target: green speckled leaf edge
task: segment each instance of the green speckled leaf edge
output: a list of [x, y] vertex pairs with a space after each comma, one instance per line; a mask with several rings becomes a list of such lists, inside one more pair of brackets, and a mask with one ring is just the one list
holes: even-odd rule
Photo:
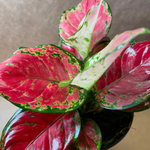
[[[97, 22], [96, 20], [94, 30], [92, 34], [92, 39], [90, 43], [90, 51], [91, 51], [95, 44], [100, 40], [107, 35], [111, 26], [112, 17], [111, 10], [107, 2], [104, 1], [100, 2], [100, 0], [90, 0], [88, 3], [87, 0], [83, 0], [82, 2], [68, 10], [63, 12], [61, 16], [58, 32], [58, 33], [60, 37], [61, 41], [67, 45], [72, 46], [67, 42], [67, 38], [68, 38], [77, 32], [81, 32], [79, 31], [83, 26], [83, 24], [85, 20], [87, 13], [89, 13], [88, 11], [92, 10], [94, 5], [95, 7], [99, 2], [101, 3], [101, 7], [98, 15]], [[87, 31], [86, 29], [85, 32], [83, 30], [83, 35], [81, 34], [80, 36], [84, 36]], [[81, 50], [80, 47], [76, 47], [80, 50]], [[89, 37], [90, 36], [85, 36], [85, 38]], [[81, 37], [77, 37], [79, 38]], [[73, 18], [75, 19], [72, 19]], [[82, 44], [81, 45], [82, 47]]]
[[[73, 89], [78, 93], [79, 93], [79, 101], [76, 103], [74, 103], [74, 101], [72, 101], [72, 106], [70, 105], [69, 107], [71, 108], [67, 109], [63, 109], [61, 110], [58, 108], [50, 109], [52, 108], [48, 105], [43, 107], [39, 106], [42, 103], [39, 103], [39, 101], [37, 106], [36, 104], [36, 108], [31, 107], [32, 104], [32, 106], [37, 103], [35, 102], [31, 104], [31, 102], [31, 101], [26, 99], [26, 94], [24, 95], [24, 90], [28, 90], [31, 88], [25, 88], [22, 93], [20, 93], [20, 89], [18, 92], [15, 88], [15, 91], [10, 88], [12, 83], [8, 86], [4, 86], [6, 87], [3, 89], [3, 86], [0, 87], [1, 92], [1, 96], [8, 100], [9, 100], [10, 96], [11, 96], [11, 100], [10, 101], [17, 106], [24, 109], [37, 111], [44, 112], [53, 112], [58, 113], [62, 112], [71, 111], [78, 108], [81, 104], [82, 105], [85, 100], [87, 96], [87, 94], [86, 90], [76, 87], [68, 86], [70, 87], [64, 87], [67, 88], [67, 91]], [[22, 47], [20, 48], [9, 57], [4, 63], [3, 61], [3, 66], [1, 63], [2, 69], [5, 67], [5, 66], [9, 68], [9, 71], [11, 67], [11, 71], [10, 72], [5, 70], [5, 73], [2, 71], [1, 72], [8, 77], [4, 79], [8, 82], [7, 79], [10, 75], [10, 77], [15, 77], [15, 81], [16, 79], [18, 80], [17, 76], [12, 76], [11, 73], [13, 73], [13, 75], [17, 73], [17, 75], [21, 73], [20, 72], [16, 73], [18, 72], [13, 71], [15, 67], [21, 69], [18, 67], [16, 67], [16, 65], [11, 66], [8, 62], [11, 61], [11, 63], [13, 58], [17, 64], [18, 62], [18, 66], [25, 65], [25, 64], [21, 62], [23, 57], [26, 61], [26, 59], [29, 55], [34, 61], [36, 57], [40, 59], [39, 60], [37, 59], [35, 60], [42, 62], [42, 59], [45, 59], [45, 56], [48, 57], [49, 50], [47, 54], [46, 47], [48, 50], [49, 48], [53, 49], [54, 48], [61, 51], [62, 54], [64, 54], [65, 58], [68, 57], [75, 59], [77, 61], [81, 68], [80, 68], [82, 71], [82, 63], [74, 56], [70, 53], [57, 47], [58, 46], [50, 45], [39, 45], [34, 48], [28, 48]], [[30, 101], [28, 102], [23, 102], [23, 99], [20, 104], [17, 101], [16, 96], [13, 102], [13, 97], [14, 92], [20, 94], [22, 94], [23, 93], [24, 99], [26, 101]], [[41, 77], [42, 75], [42, 80], [39, 82], [43, 82], [43, 79], [46, 79], [45, 74], [40, 74]], [[20, 84], [20, 79], [17, 84], [22, 85], [22, 82]], [[26, 69], [24, 68], [28, 66], [22, 66], [22, 69]], [[13, 81], [13, 86], [17, 83]], [[30, 94], [35, 94], [35, 93], [30, 91]], [[54, 59], [57, 56], [59, 60], [59, 56], [55, 55]], [[73, 65], [74, 61], [71, 62], [71, 65]], [[47, 85], [48, 80], [45, 80], [45, 81]], [[8, 92], [6, 93], [7, 90], [6, 90], [8, 87]], [[26, 65], [29, 65], [29, 63], [26, 63]], [[17, 100], [20, 102], [20, 98]], [[33, 61], [30, 60], [31, 64]], [[74, 98], [69, 97], [73, 100]], [[15, 59], [14, 58], [14, 57], [18, 59], [17, 60]], [[26, 81], [26, 77], [25, 79], [23, 79], [24, 80]], [[73, 95], [70, 95], [71, 93], [68, 95], [71, 96]], [[21, 75], [21, 81], [22, 79], [22, 77]], [[23, 86], [19, 86], [19, 88], [21, 87]], [[36, 90], [37, 92], [37, 89], [33, 89]], [[9, 91], [11, 91], [11, 94], [10, 93]], [[76, 98], [75, 99], [78, 97], [76, 96], [75, 95]], [[32, 70], [31, 67], [30, 70]], [[39, 78], [35, 79], [38, 80], [38, 79]], [[35, 97], [34, 95], [33, 99]], [[3, 80], [0, 81], [2, 81], [4, 82]], [[4, 84], [7, 85], [9, 84]], [[18, 90], [18, 85], [17, 88]], [[44, 53], [44, 57], [43, 55]]]
[[90, 10], [88, 12], [84, 20], [84, 23], [80, 29], [74, 34], [68, 38], [67, 37], [67, 41], [64, 43], [68, 43], [66, 44], [73, 46], [76, 50], [81, 56], [83, 59], [83, 60], [88, 56], [90, 49], [91, 42], [92, 38], [92, 34], [97, 20], [99, 9], [100, 11], [100, 5], [101, 7], [102, 0], [101, 0], [97, 6]]
[[39, 113], [31, 111], [20, 109], [15, 112], [15, 113], [7, 123], [3, 129], [0, 141], [0, 149], [17, 149], [18, 147], [21, 149], [25, 149], [26, 146], [41, 133], [41, 131], [45, 130], [49, 125], [53, 124], [59, 119], [65, 115], [65, 113], [61, 114], [63, 113], [58, 114], [58, 113], [53, 114], [49, 113]]

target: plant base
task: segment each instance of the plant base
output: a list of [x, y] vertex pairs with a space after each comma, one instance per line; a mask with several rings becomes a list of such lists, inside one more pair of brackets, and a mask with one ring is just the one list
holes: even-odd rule
[[99, 126], [101, 130], [102, 134], [102, 145], [101, 150], [106, 150], [112, 147], [122, 140], [125, 136], [129, 130], [131, 126], [133, 118], [133, 113], [126, 112], [115, 110], [109, 110], [105, 109], [98, 113], [94, 113], [94, 112], [86, 114], [84, 117], [90, 118], [94, 120]]

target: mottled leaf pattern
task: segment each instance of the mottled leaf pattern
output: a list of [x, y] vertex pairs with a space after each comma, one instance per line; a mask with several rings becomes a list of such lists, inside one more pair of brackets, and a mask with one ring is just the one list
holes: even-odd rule
[[116, 36], [105, 48], [98, 53], [93, 56], [86, 62], [84, 70], [81, 72], [73, 79], [72, 84], [72, 85], [76, 85], [84, 88], [89, 91], [94, 85], [98, 80], [104, 73], [118, 56], [119, 56], [124, 49], [125, 47], [132, 39], [141, 34], [150, 33], [150, 31], [147, 29], [143, 28], [139, 28], [139, 29], [128, 31]]
[[83, 103], [86, 98], [86, 90], [73, 86], [68, 86], [60, 88], [58, 85], [60, 81], [66, 80], [70, 80], [78, 74], [82, 69], [82, 65], [77, 58], [68, 52], [61, 49], [53, 45], [40, 45], [34, 48], [21, 48], [16, 51], [12, 56], [2, 63], [0, 65], [0, 95], [10, 101], [14, 104], [22, 108], [28, 109], [40, 112], [65, 112], [70, 111], [76, 109]]
[[50, 125], [55, 121], [65, 114], [61, 114], [57, 113], [53, 114], [47, 113], [40, 113], [29, 111], [25, 111], [21, 109], [19, 109], [8, 122], [3, 130], [0, 142], [0, 149], [3, 150], [24, 150], [31, 141], [33, 140], [43, 131]]
[[123, 111], [130, 112], [137, 112], [146, 110], [150, 108], [150, 99], [149, 99], [144, 102], [134, 107], [132, 107], [128, 109], [123, 110]]
[[79, 150], [100, 150], [102, 141], [102, 137], [101, 132], [98, 125], [93, 120], [89, 119], [86, 119], [82, 120], [81, 130], [78, 138], [75, 144], [74, 144], [72, 149], [75, 148]]
[[64, 117], [60, 118], [57, 122], [50, 126], [41, 134], [33, 141], [32, 141], [26, 149], [27, 150], [47, 150], [68, 150], [68, 146], [69, 148], [71, 144], [76, 141], [78, 137], [80, 132], [81, 122], [80, 117], [78, 111], [72, 111], [74, 112], [67, 113]]
[[[101, 1], [99, 0], [84, 0], [76, 6], [64, 12], [61, 16], [59, 28], [59, 35], [62, 41], [62, 43], [68, 44], [73, 47], [80, 53], [84, 60], [86, 56], [87, 56], [89, 51], [91, 51], [94, 45], [100, 40], [107, 35], [111, 25], [111, 21], [112, 17], [110, 8], [106, 2], [104, 1], [98, 6], [100, 6], [100, 10], [99, 12], [99, 8], [91, 9], [95, 6]], [[86, 48], [86, 51], [83, 51], [83, 48]]]
[[89, 10], [84, 19], [81, 23], [81, 27], [78, 28], [80, 28], [77, 32], [66, 39], [65, 44], [66, 42], [68, 46], [69, 45], [75, 48], [77, 52], [81, 55], [82, 59], [85, 60], [85, 59], [88, 55], [90, 51], [90, 47], [92, 38], [92, 34], [96, 23], [97, 21], [98, 16], [100, 9], [100, 5], [101, 7], [102, 0], [100, 0], [99, 4], [95, 7]]
[[150, 99], [150, 63], [150, 41], [146, 41], [142, 42], [137, 42], [129, 44], [126, 48], [121, 54], [114, 62], [104, 74], [98, 81], [95, 85], [95, 89], [99, 90], [97, 97], [97, 101], [99, 102], [100, 106], [111, 109], [127, 109], [133, 107], [133, 109], [137, 109], [137, 111], [140, 111], [140, 109], [144, 109], [144, 107], [149, 107], [149, 103], [150, 102], [145, 102]]
[[[100, 51], [107, 46], [110, 41], [111, 40], [107, 37], [106, 37], [101, 40], [96, 44], [94, 46], [90, 54], [89, 55], [90, 57], [94, 55], [95, 54]], [[72, 47], [68, 46], [63, 43], [60, 42], [59, 44], [61, 48], [71, 53], [75, 56], [76, 56], [77, 59], [82, 60], [82, 58], [78, 52]]]

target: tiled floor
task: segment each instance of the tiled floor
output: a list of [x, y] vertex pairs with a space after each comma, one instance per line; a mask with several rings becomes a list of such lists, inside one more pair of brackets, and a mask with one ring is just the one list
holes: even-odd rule
[[[60, 15], [63, 11], [80, 2], [80, 0], [46, 0], [38, 1], [32, 0], [28, 1], [18, 0], [11, 1], [1, 0], [0, 3], [0, 63], [4, 60], [11, 54], [19, 47], [24, 46], [28, 47], [33, 46], [40, 44], [49, 44], [47, 43], [58, 44], [59, 38], [57, 34], [57, 30], [59, 22]], [[118, 0], [113, 1], [111, 0], [106, 0], [110, 4], [113, 14], [113, 24], [111, 28], [109, 36], [112, 38], [115, 35], [126, 30], [142, 27], [150, 27], [150, 7], [150, 0], [138, 0], [134, 1], [128, 0], [124, 1]], [[150, 150], [150, 110], [138, 113], [135, 113], [134, 121], [132, 127], [129, 132], [127, 136], [116, 146], [110, 149], [113, 150]], [[0, 132], [8, 120], [17, 109], [16, 107], [2, 98], [0, 98]], [[140, 37], [141, 38], [150, 39], [150, 36]]]

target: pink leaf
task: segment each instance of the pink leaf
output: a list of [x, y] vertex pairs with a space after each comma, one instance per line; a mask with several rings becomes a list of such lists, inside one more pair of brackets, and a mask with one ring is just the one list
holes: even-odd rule
[[1, 149], [14, 150], [20, 150], [27, 149], [25, 150], [33, 149], [31, 150], [43, 149], [48, 150], [46, 149], [57, 150], [65, 150], [74, 142], [75, 142], [78, 137], [80, 131], [80, 127], [81, 123], [79, 113], [76, 111], [70, 112], [72, 113], [62, 114], [40, 113], [29, 111], [24, 111], [20, 109], [10, 120], [7, 124], [3, 131], [3, 132], [0, 143], [0, 147]]
[[102, 142], [102, 139], [101, 132], [98, 125], [92, 120], [90, 119], [85, 119], [83, 120], [82, 121], [81, 130], [78, 138], [76, 142], [73, 146], [74, 147], [78, 148], [76, 149], [85, 150], [100, 150]]
[[60, 89], [58, 85], [60, 81], [66, 80], [70, 80], [74, 77], [80, 72], [82, 68], [82, 64], [72, 55], [68, 52], [61, 49], [53, 45], [41, 45], [34, 48], [22, 48], [16, 51], [12, 56], [2, 63], [0, 65], [0, 94], [5, 98], [10, 101], [14, 104], [22, 108], [29, 109], [36, 111], [45, 112], [64, 112], [73, 110], [79, 107], [83, 103], [86, 98], [86, 91], [83, 89], [77, 87], [71, 86], [61, 88]]
[[40, 113], [29, 111], [25, 111], [21, 109], [19, 109], [8, 122], [3, 131], [0, 143], [0, 149], [15, 150], [22, 150], [26, 148], [29, 143], [33, 140], [43, 131], [56, 120], [66, 114], [62, 114], [54, 113], [56, 114], [44, 113]]
[[113, 109], [127, 109], [138, 105], [144, 102], [149, 99], [150, 90], [150, 83], [149, 85], [150, 79], [150, 41], [146, 41], [144, 42], [140, 42], [129, 44], [126, 48], [110, 67], [108, 69], [104, 74], [97, 82], [94, 87], [99, 91], [97, 96], [97, 100], [100, 104], [100, 106]]
[[[72, 35], [78, 31], [80, 23], [81, 23], [82, 19], [86, 16], [87, 12], [98, 4], [100, 0], [92, 0], [86, 1], [88, 0], [84, 0], [76, 6], [62, 13], [60, 21], [59, 30], [59, 35], [63, 43], [63, 40], [65, 44], [65, 40]], [[101, 7], [98, 15], [97, 22], [96, 22], [92, 36], [91, 47], [90, 45], [90, 50], [92, 50], [93, 46], [100, 40], [107, 35], [108, 32], [110, 28], [111, 24], [112, 17], [110, 8], [108, 4], [104, 1], [103, 2], [101, 5]]]
[[140, 28], [138, 29], [127, 31], [124, 32], [119, 35], [115, 36], [111, 42], [102, 50], [94, 55], [89, 59], [87, 61], [84, 67], [84, 70], [77, 75], [73, 80], [71, 84], [74, 85], [81, 87], [87, 90], [88, 91], [90, 91], [95, 84], [104, 73], [110, 66], [121, 53], [125, 48], [126, 46], [132, 39], [141, 34], [145, 34], [150, 33], [150, 32], [148, 29], [144, 28]]
[[[108, 37], [106, 37], [101, 40], [96, 44], [94, 46], [91, 53], [90, 52], [89, 56], [92, 56], [103, 49], [104, 48], [109, 44], [110, 40]], [[60, 47], [65, 50], [69, 52], [75, 56], [76, 56], [77, 59], [82, 60], [82, 58], [78, 52], [72, 47], [68, 46], [63, 43], [60, 42]]]
[[56, 150], [68, 150], [68, 148], [73, 144], [71, 143], [75, 142], [79, 135], [81, 123], [79, 113], [76, 111], [72, 112], [67, 114], [63, 117], [59, 119], [56, 123], [51, 126], [41, 134], [33, 141], [32, 141], [26, 149], [27, 150], [33, 150], [42, 149], [49, 150], [47, 149]]
[[145, 110], [150, 108], [150, 99], [148, 99], [148, 100], [134, 107], [132, 107], [128, 109], [123, 110], [123, 111], [130, 112], [137, 112]]

